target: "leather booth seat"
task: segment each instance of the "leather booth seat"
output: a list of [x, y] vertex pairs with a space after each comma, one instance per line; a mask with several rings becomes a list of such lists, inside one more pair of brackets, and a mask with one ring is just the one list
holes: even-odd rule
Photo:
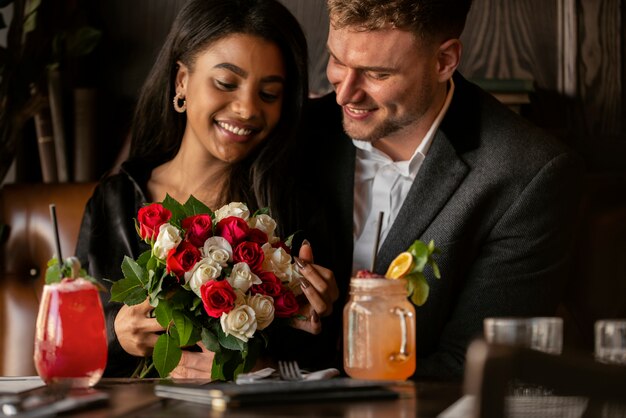
[[95, 186], [95, 183], [64, 183], [60, 184], [9, 184], [0, 189], [0, 225], [4, 225], [0, 238], [0, 376], [36, 375], [33, 359], [34, 331], [39, 302], [48, 260], [56, 254], [56, 247], [53, 223], [51, 219], [49, 205], [55, 203], [62, 255], [66, 257], [74, 254], [79, 229], [85, 205]]

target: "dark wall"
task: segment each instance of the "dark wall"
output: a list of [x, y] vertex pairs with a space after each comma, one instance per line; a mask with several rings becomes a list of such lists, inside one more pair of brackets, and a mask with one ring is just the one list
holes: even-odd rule
[[[464, 51], [460, 70], [467, 77], [477, 79], [519, 79], [529, 81], [534, 87], [524, 113], [532, 121], [550, 131], [576, 149], [585, 158], [591, 171], [597, 173], [626, 173], [626, 106], [626, 73], [624, 66], [626, 43], [626, 30], [623, 23], [626, 9], [620, 0], [595, 1], [591, 0], [475, 0], [463, 35]], [[126, 139], [133, 110], [140, 88], [160, 48], [175, 15], [185, 0], [135, 0], [130, 3], [124, 0], [98, 0], [90, 3], [86, 15], [87, 22], [102, 31], [103, 38], [92, 58], [73, 68], [66, 68], [65, 89], [81, 86], [94, 87], [97, 97], [97, 122], [95, 144], [94, 178], [98, 177], [114, 164]], [[325, 46], [328, 26], [324, 0], [281, 0], [300, 20], [309, 41], [311, 86], [312, 93], [322, 94], [330, 89], [325, 74], [327, 55]], [[66, 125], [71, 128], [71, 93], [66, 93], [69, 110]]]
[[466, 76], [482, 78], [510, 78], [531, 80], [536, 84], [528, 116], [536, 123], [548, 129], [581, 152], [592, 172], [626, 172], [626, 110], [624, 106], [626, 96], [624, 60], [626, 29], [623, 22], [626, 11], [620, 0], [593, 1], [589, 0], [520, 0], [513, 1], [490, 0], [475, 0], [462, 38], [465, 48], [461, 70]]

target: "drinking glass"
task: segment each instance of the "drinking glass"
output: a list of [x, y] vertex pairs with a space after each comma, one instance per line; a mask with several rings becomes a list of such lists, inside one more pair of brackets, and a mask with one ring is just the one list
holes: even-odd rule
[[390, 280], [382, 278], [353, 278], [350, 283], [350, 298], [344, 309], [344, 367], [347, 374], [353, 378], [381, 380], [403, 380], [409, 378], [415, 371], [416, 363], [415, 344], [415, 308], [407, 299], [407, 286], [404, 279]]
[[490, 318], [485, 318], [483, 322], [484, 334], [486, 341], [490, 343], [528, 347], [531, 347], [532, 337], [532, 325], [528, 318], [504, 317], [494, 317]]
[[604, 363], [617, 364], [626, 364], [626, 319], [602, 319], [595, 322], [595, 356], [597, 360]]
[[84, 388], [91, 387], [99, 381], [105, 368], [107, 359], [107, 342], [104, 315], [97, 287], [88, 281], [80, 279], [64, 279], [59, 283], [44, 285], [36, 325], [34, 352], [35, 366], [40, 377], [49, 385], [60, 385], [73, 388]]
[[530, 348], [551, 354], [561, 354], [563, 342], [563, 319], [558, 317], [534, 317], [529, 319], [531, 324], [531, 341]]
[[562, 318], [556, 317], [536, 317], [526, 318], [504, 317], [494, 317], [484, 319], [484, 335], [487, 342], [500, 344], [521, 346], [552, 354], [560, 354], [562, 351], [563, 335], [563, 322]]
[[[506, 317], [498, 318], [485, 318], [483, 323], [484, 329], [484, 335], [487, 342], [491, 343], [520, 346], [552, 354], [560, 354], [562, 350], [563, 334], [563, 319], [556, 317], [543, 317], [521, 318]], [[552, 394], [552, 390], [542, 386], [532, 385], [516, 380], [510, 383], [509, 393], [513, 396], [544, 396]]]

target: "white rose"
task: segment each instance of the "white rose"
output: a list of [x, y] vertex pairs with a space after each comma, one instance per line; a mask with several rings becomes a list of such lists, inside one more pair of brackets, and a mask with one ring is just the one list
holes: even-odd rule
[[236, 307], [238, 306], [247, 304], [246, 299], [246, 295], [242, 291], [238, 289], [234, 289], [236, 296], [236, 297], [234, 305]]
[[275, 243], [280, 239], [274, 236], [277, 225], [273, 218], [266, 214], [260, 214], [249, 219], [248, 223], [251, 228], [256, 228], [266, 233], [267, 236], [270, 243]]
[[262, 330], [271, 324], [274, 318], [274, 311], [275, 311], [272, 297], [260, 294], [256, 294], [248, 298], [247, 303], [255, 312], [257, 321], [257, 329]]
[[216, 222], [218, 222], [226, 217], [233, 216], [241, 218], [247, 221], [250, 215], [249, 209], [244, 203], [238, 202], [232, 202], [215, 211]]
[[263, 270], [273, 272], [281, 281], [285, 281], [289, 280], [291, 273], [291, 256], [282, 248], [273, 248], [268, 242], [262, 246], [262, 249], [265, 257], [262, 266]]
[[257, 324], [256, 315], [254, 309], [247, 305], [240, 305], [232, 310], [227, 314], [223, 312], [220, 321], [222, 329], [226, 335], [231, 335], [245, 342], [247, 342], [249, 338], [252, 338], [257, 328]]
[[185, 283], [189, 285], [190, 289], [201, 298], [201, 290], [202, 285], [219, 277], [221, 273], [222, 269], [220, 265], [210, 258], [206, 257], [196, 263], [192, 269], [184, 274]]
[[160, 259], [165, 259], [170, 250], [177, 247], [182, 240], [181, 233], [179, 229], [168, 223], [166, 223], [160, 226], [158, 235], [153, 248], [153, 254]]
[[290, 264], [290, 268], [286, 270], [286, 277], [287, 287], [297, 296], [303, 293], [300, 285], [303, 278], [302, 274], [298, 270], [295, 264]]
[[225, 238], [218, 236], [214, 236], [207, 239], [204, 244], [202, 252], [203, 256], [210, 258], [219, 264], [223, 267], [226, 267], [228, 261], [232, 261], [233, 250], [229, 242]]
[[247, 292], [252, 285], [258, 284], [262, 283], [261, 279], [251, 271], [249, 265], [243, 262], [240, 262], [234, 265], [230, 275], [227, 279], [228, 281], [234, 289], [238, 289], [245, 293]]

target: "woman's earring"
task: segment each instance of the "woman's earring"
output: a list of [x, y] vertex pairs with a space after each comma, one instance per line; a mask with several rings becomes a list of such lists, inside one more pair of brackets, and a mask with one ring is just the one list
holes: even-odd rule
[[[179, 91], [173, 99], [173, 106], [175, 110], [179, 113], [184, 113], [186, 110], [187, 104], [186, 106], [186, 101], [183, 95], [182, 95]], [[181, 101], [182, 99], [182, 104], [180, 103]]]

